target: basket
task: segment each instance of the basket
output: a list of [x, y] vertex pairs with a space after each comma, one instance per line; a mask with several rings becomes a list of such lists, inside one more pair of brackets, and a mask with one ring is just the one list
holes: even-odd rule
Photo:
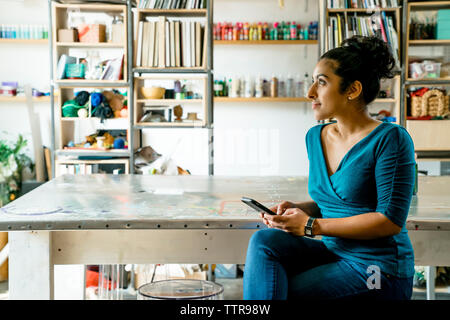
[[79, 78], [84, 79], [85, 77], [85, 68], [86, 68], [84, 64], [67, 64], [66, 67], [65, 71], [66, 75], [66, 78]]
[[411, 99], [411, 113], [413, 117], [417, 117], [430, 116], [434, 117], [436, 116], [440, 116], [444, 117], [449, 114], [449, 96], [444, 96], [443, 92], [436, 89], [427, 91], [423, 96], [413, 96]]

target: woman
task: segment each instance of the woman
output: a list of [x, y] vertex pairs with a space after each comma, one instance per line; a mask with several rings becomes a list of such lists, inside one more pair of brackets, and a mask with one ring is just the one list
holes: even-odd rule
[[[313, 75], [313, 83], [308, 92], [316, 120], [337, 119], [337, 123], [317, 125], [307, 132], [306, 142], [310, 164], [308, 191], [313, 201], [300, 203], [284, 202], [272, 208], [276, 215], [260, 214], [268, 229], [257, 231], [250, 240], [244, 274], [244, 299], [353, 299], [358, 298], [411, 299], [414, 268], [414, 255], [405, 225], [414, 186], [414, 147], [411, 139], [405, 129], [397, 125], [378, 121], [370, 117], [367, 107], [376, 97], [380, 88], [380, 79], [393, 77], [392, 70], [395, 63], [386, 44], [377, 38], [356, 36], [344, 41], [341, 47], [328, 51], [320, 58]], [[310, 238], [317, 235], [323, 236], [321, 240]]]

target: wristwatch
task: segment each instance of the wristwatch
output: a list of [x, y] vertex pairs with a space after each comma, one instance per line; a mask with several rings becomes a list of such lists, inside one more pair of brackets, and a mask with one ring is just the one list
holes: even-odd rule
[[313, 232], [313, 228], [314, 222], [316, 219], [312, 217], [309, 217], [304, 228], [304, 232], [306, 236], [311, 237], [311, 238], [314, 237]]

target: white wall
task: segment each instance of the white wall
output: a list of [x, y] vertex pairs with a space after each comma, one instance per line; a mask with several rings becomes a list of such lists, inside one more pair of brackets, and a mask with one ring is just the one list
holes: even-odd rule
[[[307, 155], [304, 139], [307, 130], [317, 123], [308, 103], [241, 103], [217, 102], [214, 106], [214, 175], [308, 175]], [[299, 74], [303, 77], [305, 71], [311, 75], [319, 55], [317, 45], [305, 46], [300, 45], [232, 46], [214, 47], [214, 67], [215, 79], [232, 76], [259, 75], [268, 78], [273, 74], [286, 76]], [[306, 0], [286, 0], [284, 9], [280, 8], [277, 0], [214, 0], [214, 22], [258, 22], [295, 21], [303, 24], [318, 19], [318, 1]], [[172, 149], [180, 137], [189, 145], [180, 144], [173, 157], [181, 167], [188, 169], [194, 174], [208, 174], [208, 148], [206, 130], [194, 129], [179, 129], [170, 131], [166, 129], [155, 129], [144, 132], [144, 144], [151, 144], [160, 154]]]
[[[304, 103], [216, 103], [214, 112], [215, 158], [215, 175], [307, 175], [308, 167], [304, 137], [307, 130], [316, 123], [308, 104]], [[214, 52], [214, 71], [217, 77], [248, 74], [269, 77], [273, 74], [280, 75], [311, 73], [318, 58], [318, 46], [284, 45], [276, 46], [216, 46]], [[285, 0], [285, 9], [279, 8], [277, 0], [214, 0], [214, 18], [215, 22], [260, 21], [297, 21], [301, 23], [308, 23], [313, 20], [318, 20], [318, 1], [306, 0]], [[203, 129], [155, 129], [143, 131], [143, 145], [152, 145], [157, 151], [166, 155], [170, 153], [178, 165], [194, 174], [208, 174], [208, 138], [207, 131]], [[1, 44], [0, 53], [0, 81], [13, 80], [36, 87], [45, 87], [49, 81], [49, 53], [47, 45], [22, 45]], [[23, 1], [0, 1], [0, 22], [7, 24], [42, 24], [48, 21], [47, 0], [25, 0]], [[18, 103], [10, 104], [0, 103], [0, 131], [7, 131], [12, 135], [24, 132], [27, 138], [31, 138], [25, 104]], [[50, 104], [43, 103], [36, 106], [41, 118], [42, 139], [45, 145], [50, 145]]]
[[[44, 91], [49, 91], [50, 68], [49, 47], [45, 44], [18, 44], [0, 43], [0, 81], [18, 81], [20, 85], [29, 85], [34, 88]], [[12, 1], [4, 0], [0, 2], [0, 24], [48, 24], [48, 9], [46, 0], [34, 0]], [[34, 160], [31, 132], [28, 115], [25, 103], [10, 103], [0, 102], [0, 139], [15, 140], [18, 134], [22, 133], [28, 141], [28, 153]], [[40, 118], [42, 140], [44, 145], [50, 146], [51, 137], [50, 132], [50, 103], [35, 103], [35, 109]]]

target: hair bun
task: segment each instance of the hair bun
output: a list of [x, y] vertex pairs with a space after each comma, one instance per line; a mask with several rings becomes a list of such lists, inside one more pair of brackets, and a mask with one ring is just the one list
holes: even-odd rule
[[373, 36], [369, 37], [363, 36], [353, 36], [353, 37], [346, 39], [342, 42], [341, 46], [347, 49], [358, 52], [360, 57], [364, 58], [364, 65], [366, 70], [369, 70], [377, 75], [378, 79], [387, 78], [391, 78], [395, 75], [392, 72], [395, 66], [395, 61], [391, 53], [389, 46], [382, 40]]

